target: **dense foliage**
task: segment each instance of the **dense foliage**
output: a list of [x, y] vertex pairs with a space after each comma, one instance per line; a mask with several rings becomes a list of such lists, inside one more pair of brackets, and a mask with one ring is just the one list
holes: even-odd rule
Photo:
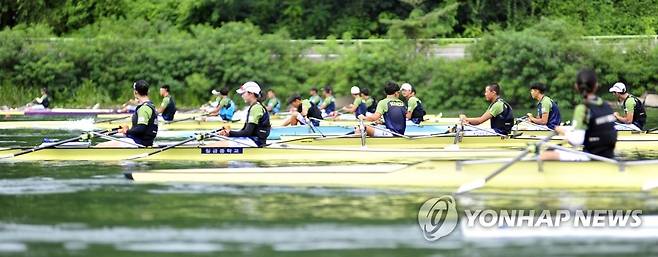
[[[155, 85], [170, 84], [181, 106], [195, 106], [207, 100], [210, 89], [224, 86], [235, 87], [248, 80], [254, 80], [285, 95], [295, 92], [305, 93], [312, 86], [332, 85], [341, 96], [354, 85], [370, 88], [379, 98], [383, 97], [381, 86], [387, 80], [408, 81], [417, 87], [421, 98], [429, 109], [448, 108], [471, 108], [484, 105], [481, 92], [487, 83], [501, 82], [505, 95], [513, 105], [528, 107], [529, 101], [527, 86], [534, 81], [547, 82], [551, 94], [563, 106], [571, 106], [575, 100], [571, 88], [576, 71], [583, 67], [594, 67], [601, 75], [601, 84], [606, 86], [620, 80], [628, 83], [635, 95], [658, 88], [658, 52], [655, 41], [638, 41], [624, 45], [598, 44], [582, 39], [583, 35], [604, 34], [655, 34], [658, 23], [655, 16], [658, 6], [652, 1], [429, 1], [418, 0], [390, 1], [297, 1], [159, 0], [140, 1], [118, 0], [54, 0], [10, 1], [0, 7], [0, 22], [4, 29], [0, 33], [0, 105], [16, 105], [24, 103], [36, 95], [40, 87], [47, 86], [53, 91], [57, 106], [88, 106], [96, 103], [117, 104], [129, 99], [131, 81], [145, 79]], [[428, 54], [432, 50], [414, 39], [442, 36], [483, 36], [468, 49], [469, 57], [459, 60], [438, 59]], [[325, 61], [314, 61], [302, 57], [311, 47], [307, 42], [290, 40], [309, 37], [328, 38], [328, 42], [312, 47], [315, 52], [330, 55]], [[386, 37], [390, 40], [375, 44], [337, 43], [335, 38], [350, 38]], [[541, 16], [562, 18], [548, 19]]]

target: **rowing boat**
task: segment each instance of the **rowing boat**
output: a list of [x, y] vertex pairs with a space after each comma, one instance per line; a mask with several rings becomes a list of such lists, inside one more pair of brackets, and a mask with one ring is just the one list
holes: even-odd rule
[[51, 109], [38, 109], [16, 110], [10, 110], [0, 111], [0, 115], [7, 116], [85, 116], [108, 115], [125, 115], [125, 113], [121, 114], [119, 110], [113, 109], [86, 109], [64, 108], [55, 108]]
[[[434, 160], [412, 165], [352, 165], [304, 167], [252, 168], [194, 169], [160, 170], [125, 173], [127, 177], [137, 182], [150, 183], [167, 183], [172, 182], [195, 183], [212, 183], [242, 185], [267, 185], [313, 187], [399, 188], [406, 189], [443, 189], [452, 191], [464, 183], [483, 178], [503, 164], [499, 163], [487, 163], [468, 165], [458, 170], [456, 161], [438, 161]], [[622, 173], [617, 165], [601, 162], [543, 162], [543, 172], [538, 172], [538, 163], [534, 161], [523, 161], [512, 165], [504, 172], [487, 183], [483, 190], [550, 189], [601, 191], [639, 191], [648, 182], [658, 179], [658, 162], [628, 162]]]
[[[136, 159], [147, 161], [157, 160], [162, 161], [276, 161], [299, 162], [348, 162], [371, 163], [433, 159], [463, 159], [509, 157], [519, 153], [518, 151], [508, 150], [496, 150], [482, 149], [460, 150], [424, 149], [373, 149], [351, 148], [329, 148], [294, 146], [281, 145], [281, 146], [274, 145], [265, 148], [219, 147], [189, 146], [181, 146], [144, 158]], [[119, 161], [161, 149], [161, 147], [147, 148], [86, 148], [51, 148], [3, 160], [32, 161]], [[0, 158], [17, 153], [27, 148], [0, 149]]]
[[[397, 137], [368, 137], [366, 140], [366, 146], [372, 148], [402, 148], [406, 149], [421, 148], [443, 148], [454, 144], [454, 135], [443, 135], [427, 136], [407, 138]], [[463, 148], [489, 148], [512, 147], [524, 147], [538, 142], [545, 137], [541, 135], [525, 135], [514, 137], [504, 137], [492, 135], [475, 135], [461, 137], [461, 141], [457, 144]], [[291, 145], [306, 146], [339, 147], [352, 147], [361, 146], [361, 137], [352, 135], [347, 136], [331, 137], [306, 137], [282, 136], [281, 139]], [[636, 150], [640, 151], [653, 150], [658, 150], [658, 135], [654, 134], [641, 134], [635, 135], [619, 136], [616, 147], [617, 150], [631, 151]], [[560, 136], [556, 136], [552, 138], [551, 142], [556, 143], [566, 143], [564, 137]]]

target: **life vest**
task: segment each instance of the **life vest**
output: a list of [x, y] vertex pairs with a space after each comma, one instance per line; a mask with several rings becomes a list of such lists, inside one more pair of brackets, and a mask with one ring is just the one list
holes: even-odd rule
[[[557, 103], [550, 99], [552, 106], [549, 112], [549, 115], [548, 120], [546, 126], [551, 129], [555, 129], [555, 127], [560, 125], [561, 121], [561, 116]], [[538, 102], [537, 107], [537, 116], [541, 118], [542, 112], [542, 102], [544, 95], [541, 100]]]
[[357, 107], [354, 113], [356, 118], [358, 118], [359, 115], [366, 115], [367, 109], [367, 105], [366, 107], [365, 100], [364, 102], [362, 98], [360, 102], [360, 103]]
[[224, 106], [220, 108], [219, 116], [224, 120], [227, 121], [231, 121], [235, 112], [236, 108], [234, 101], [229, 99], [229, 104], [228, 106]]
[[328, 114], [335, 111], [336, 104], [335, 106], [335, 100], [333, 101], [326, 106], [324, 110], [326, 111], [324, 112]]
[[587, 125], [587, 129], [585, 133], [584, 146], [583, 151], [608, 158], [614, 158], [614, 151], [617, 139], [617, 131], [614, 126], [616, 119], [613, 114], [612, 108], [605, 102], [600, 105], [595, 104], [588, 101], [586, 104], [588, 114]]
[[[318, 120], [322, 120], [322, 113], [319, 109], [316, 104], [309, 100], [308, 102], [311, 104], [310, 108], [308, 109], [307, 116], [312, 124], [316, 126], [320, 125]], [[301, 113], [302, 111], [302, 106], [301, 104], [298, 108], [297, 106], [297, 112]], [[310, 118], [314, 118], [315, 119], [310, 119]]]
[[491, 118], [490, 124], [491, 128], [497, 133], [505, 135], [510, 135], [514, 122], [513, 110], [510, 105], [500, 98], [498, 98], [494, 103], [490, 104], [489, 109], [494, 104], [500, 100], [504, 105], [503, 112]]
[[41, 105], [45, 108], [49, 108], [49, 97], [47, 94], [46, 97], [42, 100]]
[[377, 103], [375, 99], [372, 97], [371, 97], [367, 100], [371, 100], [370, 105], [367, 106], [367, 112], [374, 113], [376, 110]]
[[387, 103], [388, 111], [384, 115], [384, 123], [387, 129], [394, 132], [404, 135], [406, 128], [406, 113], [407, 109], [403, 102], [399, 100], [392, 100]]
[[132, 127], [136, 127], [138, 124], [138, 111], [142, 106], [146, 106], [152, 110], [152, 114], [146, 124], [147, 128], [145, 133], [139, 136], [133, 135], [128, 135], [127, 137], [132, 139], [136, 143], [145, 146], [152, 146], [155, 138], [156, 138], [158, 130], [157, 119], [158, 114], [152, 102], [148, 101], [137, 106], [132, 116]]
[[[255, 105], [260, 105], [263, 109], [263, 116], [259, 119], [257, 123], [257, 127], [254, 133], [248, 137], [255, 142], [258, 147], [262, 147], [266, 144], [266, 140], [270, 133], [271, 127], [269, 114], [266, 109], [264, 105], [259, 102], [251, 105], [248, 110], [247, 114], [247, 120], [250, 117], [250, 112]], [[244, 129], [250, 120], [244, 122], [243, 130]]]
[[418, 100], [416, 108], [412, 111], [411, 118], [410, 120], [414, 123], [416, 124], [420, 124], [424, 119], [425, 114], [426, 116], [426, 112], [424, 109], [421, 101], [419, 100]]
[[168, 96], [169, 98], [169, 102], [167, 106], [166, 106], [161, 114], [161, 115], [165, 121], [170, 121], [174, 120], [174, 116], [176, 112], [176, 107], [175, 102], [173, 96]]
[[[635, 102], [635, 107], [633, 111], [633, 119], [632, 123], [640, 129], [644, 129], [643, 128], [646, 122], [646, 111], [644, 106], [642, 102], [636, 97], [632, 95], [629, 95], [624, 101], [623, 105], [625, 109], [625, 104], [631, 97]], [[625, 111], [629, 111], [631, 110], [627, 110]]]

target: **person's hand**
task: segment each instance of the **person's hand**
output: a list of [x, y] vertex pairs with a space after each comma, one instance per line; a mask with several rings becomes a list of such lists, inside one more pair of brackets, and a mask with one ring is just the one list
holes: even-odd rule
[[360, 114], [357, 118], [360, 120], [365, 120], [366, 116], [362, 114]]
[[124, 136], [127, 132], [129, 128], [129, 126], [127, 125], [121, 125], [118, 131], [118, 133], [124, 134]]
[[565, 134], [566, 128], [563, 126], [559, 126], [555, 127], [555, 130], [558, 134], [563, 135]]
[[461, 124], [468, 124], [467, 117], [466, 115], [462, 114], [460, 114], [459, 117]]
[[223, 130], [219, 132], [221, 136], [229, 137], [227, 136], [229, 136], [229, 132], [231, 131], [224, 129], [226, 130]]
[[618, 119], [621, 117], [619, 113], [618, 112], [614, 112], [613, 115]]
[[529, 118], [534, 118], [533, 114], [532, 113], [528, 113], [525, 115]]

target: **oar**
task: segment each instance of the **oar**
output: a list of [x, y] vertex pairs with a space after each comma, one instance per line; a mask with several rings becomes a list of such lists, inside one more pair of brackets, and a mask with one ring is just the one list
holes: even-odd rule
[[131, 117], [131, 115], [127, 115], [129, 116], [125, 116], [116, 118], [107, 119], [93, 122], [95, 123], [93, 124], [108, 123], [119, 120], [123, 120]]
[[211, 115], [209, 113], [205, 113], [203, 114], [194, 116], [181, 119], [171, 121], [167, 122], [164, 123], [166, 124], [170, 124], [179, 122], [183, 121], [192, 120], [202, 117]]
[[646, 132], [647, 134], [652, 133], [656, 131], [658, 131], [658, 127], [654, 127], [656, 128], [648, 129]]
[[628, 125], [623, 123], [615, 122], [615, 126], [620, 126], [626, 129], [634, 131], [638, 131], [641, 132], [642, 130], [636, 127], [632, 127]]
[[224, 128], [220, 128], [220, 129], [208, 132], [191, 137], [190, 138], [174, 144], [148, 153], [144, 153], [132, 156], [125, 159], [123, 160], [131, 160], [143, 158], [154, 155], [185, 144], [192, 141], [200, 141], [217, 132], [224, 130]]
[[614, 159], [604, 157], [593, 154], [564, 147], [552, 144], [548, 144], [547, 147], [567, 152], [584, 155], [594, 160], [596, 160], [610, 163], [615, 164], [619, 164], [619, 161], [618, 161]]
[[[68, 143], [77, 141], [90, 138], [90, 134], [89, 133], [85, 133], [81, 135], [73, 138], [72, 138], [41, 146], [39, 146], [19, 152], [18, 153], [1, 156], [0, 159], [12, 158], [15, 157], [31, 153], [41, 150], [54, 147]], [[105, 134], [109, 133], [114, 132], [120, 129], [118, 126], [117, 128], [109, 129], [100, 132], [101, 134]]]
[[326, 137], [319, 128], [315, 127], [315, 125], [313, 125], [311, 120], [309, 118], [305, 118], [306, 120], [307, 125], [311, 130], [311, 131], [315, 133], [315, 132], [319, 133], [322, 137]]
[[484, 129], [480, 128], [479, 127], [468, 124], [463, 124], [466, 126], [473, 129], [485, 132], [491, 134], [497, 135], [502, 137], [506, 137], [508, 135], [504, 135], [497, 132]]
[[376, 126], [370, 125], [365, 125], [372, 128], [376, 130], [378, 130], [389, 133], [396, 136], [401, 137], [408, 139], [412, 139], [410, 138], [412, 137], [408, 136], [398, 133], [394, 132], [390, 130], [381, 128]]
[[[523, 158], [529, 153], [530, 153], [532, 148], [528, 147], [517, 156], [510, 161], [506, 163], [501, 167], [493, 172], [483, 179], [479, 179], [468, 183], [462, 184], [458, 189], [456, 194], [460, 194], [468, 192], [482, 187], [490, 180], [504, 171], [509, 167]], [[548, 141], [558, 133], [552, 132], [551, 134], [543, 139], [534, 146], [537, 148]]]
[[366, 129], [364, 123], [365, 122], [361, 119], [359, 119], [359, 124], [361, 135], [361, 146], [364, 147], [366, 146]]

